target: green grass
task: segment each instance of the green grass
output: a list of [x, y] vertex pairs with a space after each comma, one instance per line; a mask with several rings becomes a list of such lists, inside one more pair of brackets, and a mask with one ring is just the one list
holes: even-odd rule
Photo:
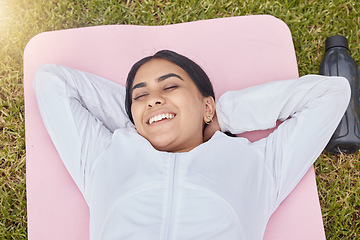
[[[23, 72], [22, 63], [23, 51], [26, 43], [39, 32], [70, 28], [109, 24], [123, 24], [160, 25], [206, 19], [255, 14], [271, 14], [283, 20], [290, 28], [293, 35], [300, 75], [317, 72], [324, 50], [324, 40], [330, 35], [341, 34], [348, 38], [353, 57], [360, 63], [360, 4], [358, 0], [339, 0], [327, 1], [323, 0], [287, 1], [243, 1], [221, 0], [216, 1], [204, 0], [200, 1], [190, 0], [162, 1], [144, 0], [140, 1], [60, 0], [0, 0], [0, 163], [0, 239], [26, 239], [26, 219], [24, 117], [24, 111], [22, 77]], [[319, 192], [327, 239], [360, 239], [360, 172], [359, 154], [334, 156], [323, 153], [315, 165]]]

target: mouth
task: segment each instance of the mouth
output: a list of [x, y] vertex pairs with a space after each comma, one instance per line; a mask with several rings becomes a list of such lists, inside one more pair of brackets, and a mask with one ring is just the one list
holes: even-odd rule
[[162, 114], [156, 115], [150, 118], [147, 123], [150, 125], [157, 122], [167, 119], [169, 119], [169, 120], [174, 118], [175, 116], [175, 114], [169, 113], [164, 113]]

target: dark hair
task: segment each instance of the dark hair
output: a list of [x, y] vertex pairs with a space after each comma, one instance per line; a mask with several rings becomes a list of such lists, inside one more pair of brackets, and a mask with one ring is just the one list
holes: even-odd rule
[[184, 56], [172, 51], [168, 50], [160, 50], [155, 55], [146, 57], [140, 60], [133, 65], [128, 75], [126, 83], [126, 90], [125, 105], [126, 111], [131, 121], [133, 122], [131, 111], [132, 99], [132, 88], [134, 79], [137, 72], [140, 67], [144, 64], [148, 62], [153, 59], [164, 59], [169, 61], [177, 65], [183, 69], [189, 76], [193, 81], [202, 95], [202, 96], [207, 97], [212, 96], [215, 100], [215, 96], [212, 85], [207, 75], [204, 71], [200, 66], [190, 59]]

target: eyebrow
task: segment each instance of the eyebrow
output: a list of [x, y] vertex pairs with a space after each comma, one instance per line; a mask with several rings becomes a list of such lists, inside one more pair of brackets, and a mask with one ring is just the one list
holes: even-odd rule
[[[184, 81], [183, 78], [182, 78], [178, 75], [174, 73], [168, 73], [170, 74], [166, 74], [157, 78], [156, 81], [159, 82], [163, 81], [171, 77], [175, 77], [183, 81]], [[133, 91], [138, 88], [146, 87], [146, 83], [145, 82], [141, 82], [137, 84], [136, 84], [132, 87], [132, 91]]]
[[166, 80], [166, 79], [171, 77], [175, 77], [181, 80], [183, 80], [180, 76], [174, 73], [170, 73], [159, 77], [157, 80], [159, 82]]

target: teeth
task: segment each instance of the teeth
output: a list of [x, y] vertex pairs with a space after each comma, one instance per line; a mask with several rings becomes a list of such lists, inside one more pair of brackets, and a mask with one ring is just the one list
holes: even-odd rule
[[150, 118], [149, 123], [150, 125], [155, 122], [159, 121], [163, 119], [170, 119], [174, 118], [175, 115], [170, 113], [165, 113], [167, 114], [162, 114], [154, 116], [155, 117]]

